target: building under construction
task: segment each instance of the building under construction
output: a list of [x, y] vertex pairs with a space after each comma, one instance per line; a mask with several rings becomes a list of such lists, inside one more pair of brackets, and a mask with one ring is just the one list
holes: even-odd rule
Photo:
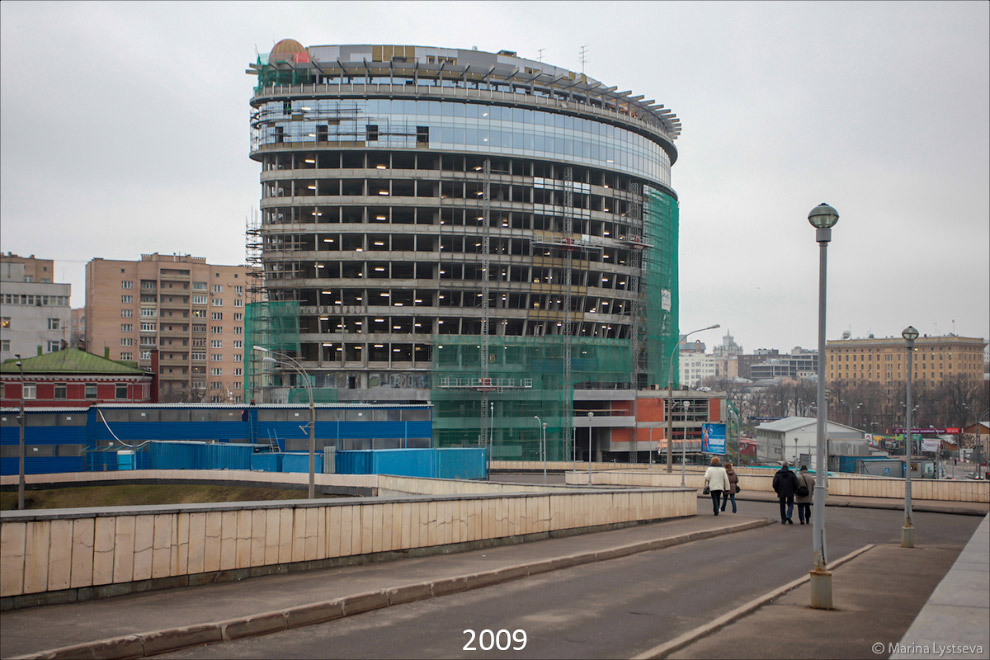
[[534, 459], [540, 455], [541, 425], [545, 423], [549, 458], [571, 458], [575, 425], [582, 425], [577, 455], [584, 455], [590, 436], [596, 453], [645, 451], [659, 442], [638, 425], [637, 395], [667, 383], [670, 356], [678, 337], [678, 206], [670, 175], [681, 123], [662, 105], [580, 74], [504, 51], [498, 53], [420, 46], [360, 45], [304, 46], [286, 38], [247, 69], [258, 78], [251, 102], [251, 157], [262, 165], [260, 214], [248, 222], [248, 258], [256, 267], [256, 300], [247, 311], [246, 344], [270, 351], [248, 351], [245, 386], [259, 402], [302, 401], [310, 390], [318, 401], [433, 402], [435, 440], [440, 447], [491, 444], [494, 459]]

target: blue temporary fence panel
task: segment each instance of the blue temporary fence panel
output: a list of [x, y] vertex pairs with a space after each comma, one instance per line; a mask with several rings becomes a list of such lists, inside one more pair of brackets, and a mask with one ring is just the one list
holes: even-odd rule
[[486, 457], [484, 448], [461, 448], [423, 449], [394, 449], [339, 451], [335, 454], [337, 474], [385, 474], [426, 478], [469, 479], [485, 478]]
[[[309, 473], [309, 454], [308, 453], [286, 453], [282, 454], [282, 461], [281, 472], [288, 473]], [[323, 472], [323, 458], [322, 454], [315, 454], [315, 473], [319, 474]]]
[[282, 464], [282, 458], [283, 454], [267, 452], [255, 453], [251, 455], [251, 470], [257, 471], [274, 472], [281, 472]]
[[422, 477], [436, 477], [435, 450], [431, 449], [389, 449], [391, 450], [373, 450], [373, 473], [399, 476]]
[[192, 442], [151, 442], [150, 447], [150, 469], [217, 469], [250, 470], [255, 447], [248, 444], [212, 444]]
[[480, 479], [486, 477], [486, 457], [484, 448], [447, 448], [434, 450], [437, 456], [437, 466], [436, 477], [446, 479]]
[[371, 450], [352, 450], [350, 451], [336, 451], [336, 474], [373, 474], [373, 455]]

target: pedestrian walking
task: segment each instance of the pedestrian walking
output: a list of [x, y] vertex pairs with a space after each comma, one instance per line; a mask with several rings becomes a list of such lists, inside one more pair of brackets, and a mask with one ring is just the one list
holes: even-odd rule
[[815, 486], [815, 477], [811, 476], [806, 465], [801, 465], [797, 478], [798, 483], [795, 500], [797, 505], [800, 524], [811, 524], [811, 507], [813, 500], [813, 493]]
[[797, 479], [794, 473], [790, 471], [788, 463], [785, 460], [779, 470], [775, 473], [772, 484], [774, 490], [779, 500], [780, 514], [782, 524], [793, 524], [792, 517], [794, 505], [794, 496], [798, 486]]
[[729, 490], [729, 479], [724, 467], [722, 467], [720, 459], [716, 456], [711, 459], [710, 465], [707, 469], [704, 476], [705, 480], [705, 486], [708, 490], [711, 496], [713, 505], [713, 512], [715, 516], [719, 516], [722, 495]]
[[727, 493], [723, 497], [720, 509], [724, 513], [728, 501], [731, 500], [732, 508], [732, 513], [737, 513], [735, 495], [738, 490], [738, 475], [734, 470], [732, 464], [727, 462], [725, 466], [725, 470], [729, 480], [729, 487]]

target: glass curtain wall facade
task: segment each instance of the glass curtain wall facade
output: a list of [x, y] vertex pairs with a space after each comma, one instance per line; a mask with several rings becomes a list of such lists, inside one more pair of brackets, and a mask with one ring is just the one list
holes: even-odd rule
[[[415, 46], [303, 46], [285, 39], [248, 69], [259, 77], [251, 103], [251, 157], [261, 164], [261, 217], [247, 229], [258, 276], [256, 289], [272, 302], [292, 302], [298, 318], [291, 355], [301, 362], [315, 389], [334, 389], [337, 400], [434, 400], [437, 436], [446, 445], [496, 441], [496, 432], [528, 443], [539, 436], [532, 415], [552, 409], [547, 441], [561, 457], [567, 449], [575, 389], [641, 388], [666, 382], [667, 360], [677, 336], [677, 200], [670, 181], [680, 123], [667, 109], [577, 73], [503, 52], [498, 53]], [[531, 457], [531, 446], [521, 453], [512, 448], [505, 456]], [[264, 345], [267, 335], [250, 337], [246, 345]], [[285, 381], [301, 387], [297, 376], [287, 372]]]

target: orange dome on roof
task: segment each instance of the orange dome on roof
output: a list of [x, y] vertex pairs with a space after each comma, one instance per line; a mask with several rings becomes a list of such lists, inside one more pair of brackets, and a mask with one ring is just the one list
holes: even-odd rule
[[294, 39], [283, 39], [276, 43], [271, 51], [270, 55], [284, 54], [306, 53], [307, 49]]

